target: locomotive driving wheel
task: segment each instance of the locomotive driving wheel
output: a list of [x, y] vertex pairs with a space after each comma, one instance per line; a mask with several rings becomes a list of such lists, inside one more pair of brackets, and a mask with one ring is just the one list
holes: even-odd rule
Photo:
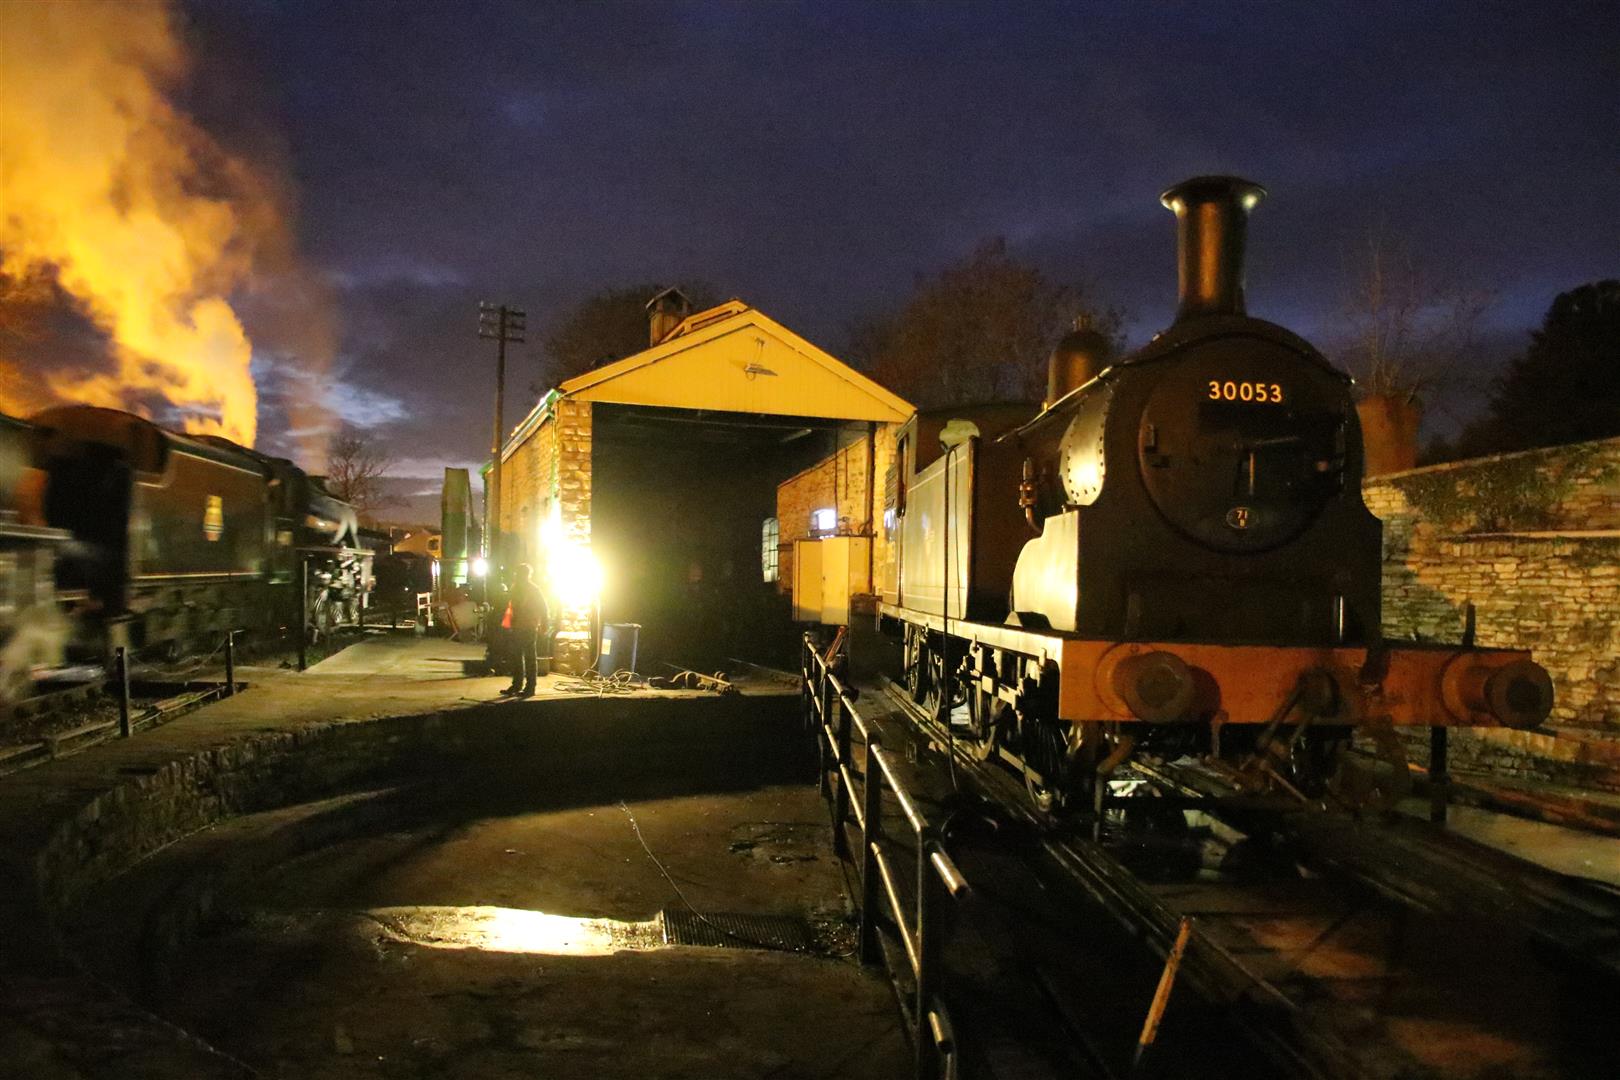
[[908, 626], [906, 633], [903, 660], [903, 679], [907, 695], [916, 703], [923, 704], [926, 692], [926, 637], [919, 631]]
[[971, 733], [968, 741], [969, 751], [976, 760], [983, 761], [991, 759], [996, 755], [999, 745], [1007, 739], [1008, 731], [1014, 724], [1011, 706], [994, 695], [978, 689], [968, 691], [968, 698]]
[[1069, 765], [1067, 726], [1046, 718], [1019, 711], [1017, 717], [1019, 753], [1027, 792], [1033, 806], [1043, 813], [1059, 812], [1067, 801], [1069, 777], [1073, 771]]
[[1345, 739], [1337, 756], [1337, 767], [1326, 785], [1327, 792], [1344, 805], [1356, 810], [1391, 811], [1411, 791], [1411, 779], [1405, 747], [1387, 717], [1360, 725], [1355, 732], [1366, 744], [1366, 752], [1356, 751]]

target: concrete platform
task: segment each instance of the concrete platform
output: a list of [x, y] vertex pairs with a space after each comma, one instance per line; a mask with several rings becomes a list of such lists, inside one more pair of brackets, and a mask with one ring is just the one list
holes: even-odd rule
[[459, 642], [440, 638], [420, 637], [407, 633], [374, 631], [343, 650], [309, 667], [303, 677], [341, 676], [346, 678], [376, 677], [428, 680], [459, 679], [467, 677], [469, 665], [481, 664], [485, 657], [485, 647], [480, 643]]

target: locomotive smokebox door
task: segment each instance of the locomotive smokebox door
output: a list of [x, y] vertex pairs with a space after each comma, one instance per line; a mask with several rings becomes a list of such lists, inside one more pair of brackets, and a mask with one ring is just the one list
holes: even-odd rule
[[1218, 550], [1243, 554], [1273, 548], [1299, 535], [1344, 488], [1346, 400], [1341, 380], [1260, 339], [1235, 337], [1195, 346], [1184, 360], [1165, 369], [1148, 395], [1139, 423], [1138, 456], [1143, 485], [1165, 521], [1191, 540]]

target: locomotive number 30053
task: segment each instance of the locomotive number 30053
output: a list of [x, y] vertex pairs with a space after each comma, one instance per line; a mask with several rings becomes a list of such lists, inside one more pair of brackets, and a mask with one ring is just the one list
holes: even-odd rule
[[1284, 403], [1284, 390], [1280, 384], [1272, 383], [1226, 380], [1209, 380], [1208, 385], [1208, 399], [1216, 401], [1237, 401], [1259, 403]]

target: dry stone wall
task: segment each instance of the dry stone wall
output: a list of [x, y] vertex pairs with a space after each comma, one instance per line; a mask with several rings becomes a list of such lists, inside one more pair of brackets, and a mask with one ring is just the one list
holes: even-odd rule
[[1383, 622], [1387, 637], [1445, 642], [1461, 640], [1468, 603], [1474, 606], [1479, 645], [1528, 648], [1553, 676], [1557, 700], [1547, 732], [1535, 735], [1501, 732], [1460, 740], [1459, 759], [1517, 773], [1620, 787], [1620, 438], [1439, 465], [1370, 479], [1363, 485], [1368, 506], [1384, 523]]

